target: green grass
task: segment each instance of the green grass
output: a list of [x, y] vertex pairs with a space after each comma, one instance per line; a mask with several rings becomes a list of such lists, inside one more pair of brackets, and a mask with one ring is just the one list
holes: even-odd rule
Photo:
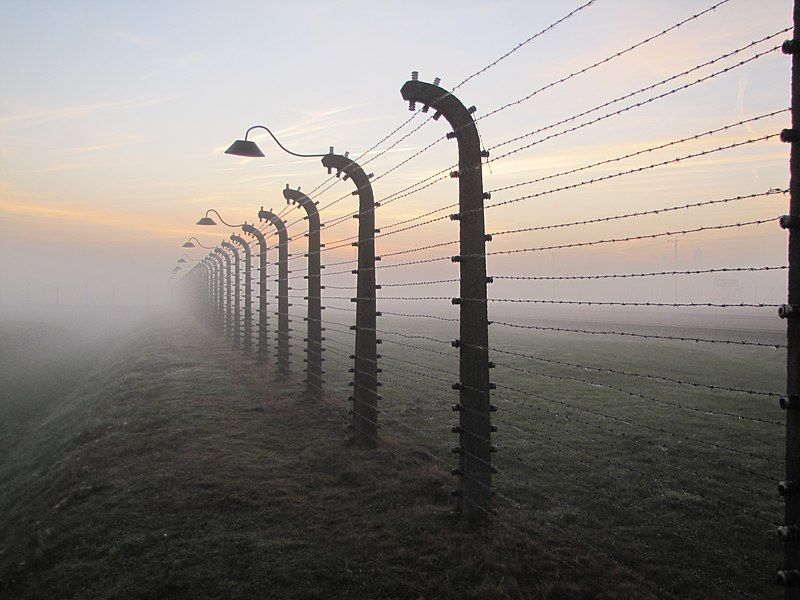
[[[7, 445], [0, 462], [0, 596], [10, 598], [532, 598], [569, 599], [653, 597], [648, 584], [596, 550], [564, 538], [506, 502], [497, 502], [497, 518], [481, 527], [469, 527], [451, 514], [450, 477], [439, 463], [417, 449], [419, 439], [383, 432], [384, 443], [375, 451], [349, 445], [342, 395], [332, 394], [324, 406], [303, 400], [300, 381], [278, 382], [272, 372], [224, 345], [193, 323], [174, 315], [153, 317], [99, 343], [68, 332], [58, 363], [75, 379], [68, 388], [58, 388], [61, 372], [38, 373], [22, 364], [52, 356], [50, 345], [18, 355], [18, 366], [3, 371], [23, 392], [6, 393], [3, 406], [24, 405], [30, 377], [47, 379], [49, 392], [38, 395], [36, 411], [0, 424]], [[32, 335], [52, 335], [34, 322], [19, 330], [6, 321], [0, 327], [4, 340], [20, 344]], [[430, 422], [430, 444], [447, 440]]]
[[[500, 448], [493, 460], [499, 471], [494, 481], [501, 505], [506, 499], [520, 511], [565, 538], [605, 553], [650, 581], [659, 595], [683, 598], [731, 598], [745, 593], [755, 598], [776, 598], [782, 595], [773, 578], [782, 561], [782, 547], [775, 533], [784, 510], [775, 485], [783, 476], [784, 420], [776, 399], [572, 368], [493, 351], [490, 359], [499, 363], [491, 378], [499, 385], [491, 400], [499, 407], [492, 417], [499, 430], [493, 437]], [[492, 328], [490, 345], [499, 349], [568, 362], [723, 386], [768, 391], [780, 391], [785, 375], [785, 354], [782, 350], [552, 333], [524, 333]], [[444, 344], [399, 337], [383, 333], [382, 431], [398, 435], [456, 465], [448, 449], [458, 441], [448, 429], [458, 421], [450, 406], [458, 397], [448, 384], [457, 380], [457, 351]], [[349, 334], [337, 332], [329, 326], [328, 378], [335, 395], [346, 396]], [[451, 326], [383, 319], [379, 328], [447, 340], [458, 337]], [[744, 333], [719, 331], [712, 334], [739, 340]]]

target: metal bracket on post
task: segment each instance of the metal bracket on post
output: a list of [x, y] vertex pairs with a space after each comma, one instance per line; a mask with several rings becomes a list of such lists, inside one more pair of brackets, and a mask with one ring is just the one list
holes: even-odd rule
[[259, 262], [258, 317], [258, 359], [266, 363], [268, 355], [268, 311], [267, 296], [268, 292], [267, 283], [267, 259], [268, 249], [266, 239], [262, 232], [252, 225], [245, 223], [242, 227], [243, 232], [252, 235], [258, 240], [259, 246]]
[[241, 301], [240, 297], [241, 287], [241, 273], [240, 254], [238, 248], [227, 241], [223, 241], [221, 245], [232, 253], [234, 257], [234, 268], [233, 305], [232, 334], [234, 346], [239, 350], [241, 347]]
[[377, 445], [378, 409], [377, 358], [375, 272], [375, 202], [370, 178], [359, 165], [346, 155], [336, 155], [331, 147], [330, 152], [321, 159], [329, 174], [334, 168], [339, 176], [343, 172], [356, 186], [355, 194], [359, 196], [358, 225], [357, 291], [355, 351], [354, 356], [353, 428], [356, 444], [371, 447]]
[[[791, 399], [800, 395], [800, 319], [796, 318], [800, 312], [800, 229], [794, 226], [800, 218], [800, 119], [800, 54], [798, 50], [800, 35], [800, 0], [795, 0], [793, 8], [793, 38], [782, 45], [783, 52], [791, 56], [791, 129], [781, 131], [781, 140], [790, 144], [789, 212], [782, 219], [781, 225], [788, 228], [788, 286], [787, 303], [781, 306], [779, 315], [785, 319], [787, 330], [787, 375], [786, 398]], [[795, 407], [787, 402], [786, 419], [786, 462], [785, 481], [787, 489], [793, 489], [800, 477], [800, 411], [791, 409]], [[783, 567], [778, 573], [778, 582], [785, 587], [785, 599], [800, 600], [800, 542], [795, 535], [785, 538]], [[784, 496], [784, 531], [795, 531], [800, 524], [800, 495], [787, 492]]]
[[251, 250], [250, 246], [245, 239], [238, 235], [232, 234], [229, 238], [241, 246], [244, 259], [244, 289], [243, 298], [244, 302], [243, 329], [243, 349], [245, 353], [252, 354], [252, 286], [251, 282], [252, 278]]
[[288, 203], [300, 205], [306, 212], [306, 220], [308, 220], [308, 251], [306, 255], [308, 259], [307, 292], [307, 346], [306, 395], [309, 399], [322, 400], [322, 359], [321, 282], [321, 266], [320, 219], [316, 204], [306, 195], [300, 192], [300, 188], [293, 190], [287, 184], [283, 194]]
[[458, 346], [460, 355], [459, 402], [458, 449], [460, 486], [455, 492], [459, 509], [466, 517], [479, 519], [487, 516], [490, 506], [492, 464], [489, 383], [487, 292], [484, 209], [480, 139], [472, 114], [475, 109], [468, 109], [451, 93], [440, 87], [438, 77], [433, 84], [418, 81], [418, 72], [412, 72], [412, 79], [402, 86], [401, 93], [412, 111], [417, 103], [423, 104], [423, 110], [432, 107], [448, 121], [454, 130], [448, 137], [457, 139], [459, 158], [458, 170], [450, 175], [459, 179], [459, 211], [460, 249], [458, 262], [460, 270], [460, 340]]
[[264, 210], [262, 206], [258, 214], [258, 219], [268, 221], [276, 228], [278, 235], [278, 334], [277, 352], [278, 374], [286, 379], [290, 373], [290, 348], [288, 288], [288, 235], [284, 221], [271, 211]]

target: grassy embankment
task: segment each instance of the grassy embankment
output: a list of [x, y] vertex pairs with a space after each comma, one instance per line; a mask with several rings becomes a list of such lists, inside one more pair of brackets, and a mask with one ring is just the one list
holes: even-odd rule
[[451, 515], [450, 475], [435, 461], [384, 431], [384, 446], [371, 452], [349, 446], [343, 420], [345, 406], [333, 399], [331, 410], [303, 401], [297, 382], [279, 383], [271, 372], [225, 347], [194, 325], [173, 315], [155, 317], [97, 337], [61, 325], [4, 320], [0, 326], [0, 391], [2, 453], [0, 460], [0, 597], [16, 598], [648, 598], [648, 586], [610, 560], [532, 523], [525, 513], [499, 500], [496, 520], [482, 528], [468, 528]]

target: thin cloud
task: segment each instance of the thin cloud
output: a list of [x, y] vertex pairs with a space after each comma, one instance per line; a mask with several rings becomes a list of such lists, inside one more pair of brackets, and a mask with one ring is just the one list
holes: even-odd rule
[[[746, 73], [743, 73], [740, 77], [738, 82], [737, 97], [737, 113], [740, 120], [744, 120], [747, 118], [745, 110], [745, 100], [748, 84], [748, 78]], [[756, 133], [750, 123], [743, 124], [749, 133]]]
[[318, 112], [312, 111], [304, 111], [301, 113], [313, 117], [324, 117], [352, 110], [363, 107], [368, 105], [368, 103], [360, 103], [351, 105]]
[[156, 45], [157, 42], [153, 39], [149, 37], [137, 35], [126, 31], [116, 31], [111, 33], [111, 36], [117, 38], [124, 40], [140, 48], [148, 48]]
[[91, 165], [83, 163], [60, 163], [52, 166], [36, 169], [31, 169], [10, 171], [11, 174], [20, 174], [43, 173], [62, 172], [80, 170], [90, 168]]
[[137, 143], [143, 140], [139, 138], [132, 139], [102, 144], [91, 145], [68, 148], [64, 151], [74, 154], [85, 154], [115, 149]]
[[149, 79], [166, 73], [170, 73], [181, 70], [187, 67], [202, 61], [206, 57], [203, 53], [195, 51], [185, 55], [164, 59], [158, 61], [159, 67], [153, 71], [144, 75], [141, 79]]
[[100, 111], [109, 110], [125, 110], [141, 108], [160, 104], [176, 100], [178, 96], [163, 97], [81, 105], [34, 111], [12, 115], [0, 116], [0, 127], [4, 126], [22, 124], [36, 124], [54, 120], [85, 117]]

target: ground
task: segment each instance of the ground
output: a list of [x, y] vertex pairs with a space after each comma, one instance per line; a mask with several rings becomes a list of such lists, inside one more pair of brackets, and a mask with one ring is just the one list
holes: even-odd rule
[[[648, 598], [656, 596], [655, 588], [598, 551], [558, 537], [499, 497], [489, 521], [468, 525], [453, 510], [450, 473], [432, 457], [384, 431], [379, 449], [361, 449], [349, 443], [345, 402], [336, 397], [318, 405], [303, 398], [300, 381], [279, 382], [272, 370], [224, 345], [190, 318], [167, 313], [128, 316], [129, 325], [100, 336], [40, 321], [4, 319], [0, 328], [2, 404], [10, 418], [3, 419], [0, 470], [0, 596], [10, 598], [549, 598], [553, 599]], [[84, 315], [84, 321], [98, 326], [96, 317]]]

